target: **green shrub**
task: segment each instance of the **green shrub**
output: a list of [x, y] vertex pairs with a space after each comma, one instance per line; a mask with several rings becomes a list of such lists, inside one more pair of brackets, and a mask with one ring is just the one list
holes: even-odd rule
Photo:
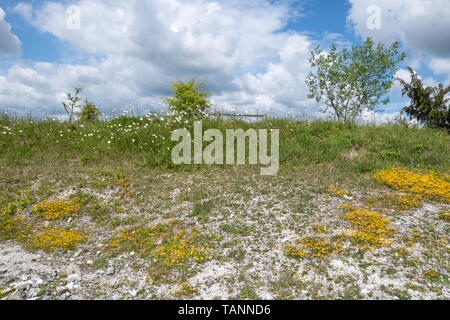
[[206, 112], [210, 109], [211, 105], [207, 99], [209, 92], [201, 92], [205, 82], [198, 83], [193, 79], [186, 83], [179, 79], [177, 81], [172, 84], [173, 96], [165, 99], [169, 106], [169, 111], [177, 115], [181, 115], [185, 118], [192, 119], [202, 119], [206, 117]]
[[85, 100], [85, 104], [82, 109], [82, 110], [79, 115], [80, 117], [80, 121], [85, 122], [93, 122], [98, 121], [98, 118], [101, 114], [98, 108], [92, 103], [87, 100]]

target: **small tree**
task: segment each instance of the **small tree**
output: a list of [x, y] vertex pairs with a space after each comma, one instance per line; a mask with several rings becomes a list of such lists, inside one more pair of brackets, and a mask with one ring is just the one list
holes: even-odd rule
[[75, 111], [75, 110], [78, 106], [78, 102], [81, 101], [81, 97], [79, 97], [80, 92], [81, 94], [82, 88], [75, 88], [75, 95], [74, 93], [73, 97], [71, 93], [67, 93], [67, 98], [65, 99], [69, 102], [67, 103], [63, 102], [62, 104], [69, 117], [69, 122], [72, 122], [74, 117]]
[[98, 117], [102, 114], [101, 113], [97, 107], [91, 102], [90, 102], [86, 99], [81, 111], [79, 115], [82, 122], [93, 122], [98, 121]]
[[315, 98], [317, 102], [323, 101], [326, 107], [320, 112], [332, 111], [339, 121], [352, 121], [366, 109], [371, 111], [375, 110], [375, 106], [380, 103], [385, 104], [389, 103], [389, 98], [382, 99], [392, 88], [394, 75], [398, 69], [397, 64], [405, 59], [405, 54], [399, 52], [399, 42], [393, 43], [388, 49], [382, 44], [375, 45], [373, 39], [369, 37], [362, 45], [354, 46], [351, 50], [345, 49], [338, 51], [334, 43], [328, 53], [323, 52], [318, 45], [311, 54], [310, 63], [313, 70], [308, 74], [306, 82], [309, 87], [308, 98]]
[[420, 123], [432, 128], [438, 128], [450, 131], [450, 98], [445, 96], [450, 92], [450, 86], [445, 87], [441, 84], [436, 87], [429, 86], [424, 87], [421, 80], [411, 67], [407, 67], [411, 75], [411, 81], [408, 83], [401, 79], [397, 78], [403, 86], [402, 94], [408, 96], [411, 100], [410, 105], [405, 107], [403, 110], [411, 119], [413, 118], [417, 119]]
[[173, 96], [163, 99], [168, 103], [170, 111], [180, 114], [188, 118], [199, 119], [204, 118], [211, 105], [207, 99], [209, 92], [201, 92], [205, 82], [197, 83], [194, 78], [186, 83], [179, 79], [174, 83], [172, 84]]

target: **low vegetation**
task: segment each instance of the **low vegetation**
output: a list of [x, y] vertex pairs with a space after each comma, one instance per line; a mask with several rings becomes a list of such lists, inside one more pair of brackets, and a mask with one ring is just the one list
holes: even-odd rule
[[[258, 165], [174, 166], [170, 159], [171, 130], [182, 127], [192, 130], [193, 122], [170, 115], [151, 114], [145, 117], [120, 117], [109, 121], [67, 122], [14, 119], [4, 116], [0, 120], [0, 251], [18, 243], [25, 250], [46, 258], [39, 259], [53, 271], [58, 260], [62, 271], [73, 265], [80, 267], [87, 280], [77, 289], [72, 289], [74, 298], [110, 298], [117, 295], [123, 299], [203, 298], [282, 299], [380, 299], [449, 298], [449, 208], [450, 204], [449, 137], [446, 132], [427, 128], [409, 128], [392, 124], [381, 126], [319, 121], [293, 121], [273, 119], [251, 123], [240, 121], [204, 119], [203, 129], [280, 129], [280, 171], [276, 177], [260, 176]], [[0, 273], [0, 288], [7, 299], [14, 293]], [[39, 289], [43, 298], [49, 289], [47, 283]], [[104, 276], [107, 268], [114, 268], [114, 275]]]

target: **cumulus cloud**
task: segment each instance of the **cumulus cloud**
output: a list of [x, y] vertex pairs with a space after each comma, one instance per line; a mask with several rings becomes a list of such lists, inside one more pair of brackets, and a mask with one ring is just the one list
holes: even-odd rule
[[[399, 40], [403, 42], [406, 47], [414, 50], [418, 53], [421, 52], [443, 57], [450, 57], [450, 19], [448, 19], [450, 12], [450, 1], [446, 0], [380, 0], [376, 1], [370, 0], [350, 0], [351, 8], [347, 20], [353, 27], [356, 33], [363, 37], [371, 36], [379, 41], [388, 42]], [[376, 28], [371, 18], [376, 16], [376, 11], [369, 9], [374, 6], [380, 9], [380, 28]]]
[[0, 56], [10, 56], [19, 55], [21, 51], [20, 47], [21, 43], [17, 36], [14, 35], [11, 31], [11, 26], [5, 19], [6, 15], [3, 9], [0, 6]]
[[[415, 70], [419, 70], [423, 65], [435, 74], [422, 80], [425, 85], [435, 86], [439, 83], [434, 79], [434, 75], [446, 75], [447, 79], [443, 84], [450, 85], [450, 32], [450, 21], [448, 17], [450, 13], [450, 0], [380, 0], [376, 1], [370, 0], [350, 0], [351, 8], [347, 17], [347, 21], [353, 28], [356, 34], [363, 38], [370, 36], [379, 41], [388, 44], [400, 40], [405, 48], [409, 50], [409, 54], [406, 64], [410, 66]], [[409, 82], [410, 80], [409, 71], [401, 68], [395, 76]], [[401, 86], [397, 81], [392, 90], [391, 95], [401, 98]], [[379, 17], [379, 25], [374, 24]]]
[[439, 74], [446, 74], [450, 75], [450, 59], [434, 58], [435, 59], [431, 59], [428, 64], [429, 67], [434, 73]]
[[278, 51], [280, 61], [276, 63], [270, 63], [265, 71], [261, 73], [246, 73], [234, 81], [239, 89], [232, 92], [227, 92], [215, 98], [223, 104], [227, 105], [228, 109], [233, 108], [238, 104], [245, 109], [256, 105], [258, 111], [268, 113], [286, 113], [293, 109], [305, 116], [316, 114], [317, 108], [312, 108], [313, 102], [306, 97], [307, 89], [305, 82], [306, 76], [309, 70], [309, 64], [308, 59], [312, 44], [307, 37], [299, 35], [290, 35], [284, 40], [282, 45]]
[[[315, 42], [310, 37], [284, 29], [292, 12], [292, 1], [250, 0], [79, 0], [69, 2], [80, 9], [79, 26], [70, 25], [70, 18], [79, 11], [68, 10], [68, 3], [55, 1], [19, 2], [13, 10], [39, 31], [53, 35], [86, 59], [73, 64], [30, 62], [15, 65], [0, 75], [0, 100], [4, 105], [51, 113], [62, 112], [60, 104], [66, 92], [77, 86], [85, 87], [84, 94], [100, 106], [105, 113], [128, 104], [153, 107], [160, 96], [170, 95], [170, 82], [179, 77], [183, 79], [194, 77], [206, 81], [206, 89], [212, 93], [212, 99], [219, 109], [266, 113], [285, 115], [289, 111], [306, 116], [317, 117], [318, 105], [307, 98], [306, 76], [309, 70], [308, 56]], [[425, 63], [437, 73], [447, 71], [450, 57], [449, 23], [444, 11], [449, 9], [450, 2], [442, 0], [382, 0], [376, 1], [382, 12], [381, 30], [367, 29], [367, 7], [374, 2], [370, 0], [350, 0], [352, 6], [348, 18], [356, 33], [364, 37], [370, 35], [381, 41], [391, 42], [400, 39], [416, 53], [412, 61], [416, 67], [421, 64], [420, 54], [424, 52], [434, 56]], [[344, 46], [351, 45], [338, 34], [328, 33], [322, 40], [322, 45], [332, 41]], [[0, 18], [0, 37], [4, 21]], [[406, 70], [399, 70], [399, 76], [405, 75]], [[398, 84], [394, 93], [399, 94]]]
[[379, 113], [371, 111], [365, 110], [361, 115], [358, 120], [364, 123], [382, 124], [385, 123], [389, 122], [393, 122], [400, 116], [400, 112], [388, 113]]
[[83, 65], [72, 65], [55, 63], [14, 66], [0, 80], [8, 89], [0, 93], [1, 100], [14, 105], [26, 105], [34, 109], [43, 108], [54, 111], [66, 91], [76, 86], [84, 86], [86, 95], [109, 111], [117, 105], [153, 103], [155, 97], [170, 94], [170, 82], [177, 77], [188, 79], [194, 76], [199, 80], [205, 80], [207, 86], [219, 108], [233, 104], [250, 111], [261, 110], [284, 111], [288, 108], [303, 108], [307, 101], [304, 80], [309, 65], [306, 59], [312, 43], [308, 38], [291, 32], [280, 32], [287, 22], [289, 6], [285, 3], [262, 0], [234, 1], [131, 0], [81, 0], [76, 3], [80, 10], [80, 28], [68, 28], [68, 20], [71, 14], [62, 2], [47, 2], [35, 7], [28, 3], [19, 3], [14, 9], [40, 31], [50, 33], [91, 58]]

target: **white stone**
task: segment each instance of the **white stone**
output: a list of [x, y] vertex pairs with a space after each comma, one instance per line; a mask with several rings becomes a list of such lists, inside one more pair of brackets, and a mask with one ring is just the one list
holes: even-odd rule
[[20, 284], [16, 285], [15, 289], [20, 291], [21, 290], [26, 290], [33, 284], [32, 281], [25, 281], [27, 282], [18, 283]]
[[81, 281], [81, 277], [77, 274], [72, 274], [68, 276], [66, 280], [67, 280], [67, 283], [72, 282], [77, 282]]
[[63, 287], [57, 287], [56, 290], [57, 295], [60, 296], [70, 291], [69, 290], [66, 286], [61, 286]]

